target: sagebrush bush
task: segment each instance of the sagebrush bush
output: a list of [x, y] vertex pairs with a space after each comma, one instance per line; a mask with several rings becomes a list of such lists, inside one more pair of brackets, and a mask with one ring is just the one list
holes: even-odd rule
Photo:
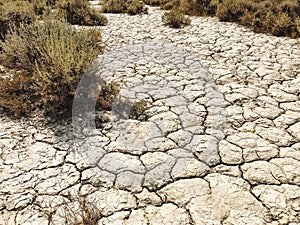
[[146, 13], [148, 12], [147, 8], [145, 8], [145, 6], [144, 2], [137, 0], [129, 0], [131, 1], [126, 1], [125, 5], [126, 7], [126, 12], [130, 15], [134, 15]]
[[129, 118], [141, 121], [145, 121], [147, 120], [149, 116], [147, 115], [146, 111], [148, 108], [148, 102], [144, 99], [140, 101], [134, 103], [130, 111]]
[[247, 12], [249, 11], [253, 11], [254, 5], [255, 4], [251, 1], [247, 0], [222, 0], [218, 5], [216, 13], [216, 16], [222, 21], [240, 21], [242, 16]]
[[183, 26], [189, 25], [191, 22], [192, 21], [188, 17], [181, 13], [177, 11], [173, 10], [169, 11], [171, 12], [165, 12], [162, 17], [162, 22], [170, 27], [175, 28], [179, 28]]
[[37, 9], [37, 5], [26, 0], [9, 1], [1, 0], [0, 3], [0, 39], [3, 40], [5, 39], [5, 36], [8, 32], [12, 25], [13, 26], [19, 27], [21, 23], [29, 24], [33, 22], [37, 19], [37, 11], [41, 12]]
[[161, 0], [144, 0], [144, 3], [148, 5], [155, 6], [161, 6], [162, 5]]
[[126, 10], [126, 8], [124, 0], [104, 0], [102, 4], [102, 11], [105, 13], [124, 13]]
[[112, 83], [107, 83], [101, 87], [101, 88], [98, 93], [97, 89], [93, 89], [97, 91], [96, 92], [94, 96], [92, 96], [95, 100], [96, 98], [96, 104], [95, 109], [98, 110], [111, 110], [115, 100], [118, 95], [120, 91], [120, 85], [114, 82], [110, 82]]
[[186, 15], [205, 16], [217, 16], [222, 21], [236, 22], [252, 29], [256, 32], [269, 33], [278, 36], [288, 36], [294, 38], [300, 37], [299, 21], [300, 15], [300, 0], [257, 0], [253, 1], [249, 0], [144, 0], [145, 4], [155, 5], [155, 6], [159, 5], [161, 9], [178, 11]]
[[126, 0], [128, 1], [122, 0], [104, 0], [102, 4], [102, 12], [107, 13], [127, 13], [131, 15], [133, 15], [147, 13], [147, 9], [145, 6], [144, 2], [143, 2], [139, 0]]
[[95, 9], [91, 8], [89, 4], [88, 0], [71, 0], [69, 1], [56, 3], [58, 7], [62, 12], [65, 16], [67, 20], [70, 24], [76, 25], [95, 26], [102, 26], [107, 24], [107, 18], [101, 13]]
[[213, 0], [210, 4], [216, 6], [216, 16], [222, 21], [226, 21], [237, 22], [248, 27], [253, 28], [254, 31], [259, 32], [269, 33], [278, 36], [289, 36], [295, 38], [300, 36], [300, 31], [297, 22], [299, 20], [300, 12], [300, 1], [292, 0], [268, 0], [260, 1], [238, 0]]
[[162, 9], [167, 10], [171, 10], [177, 7], [179, 7], [180, 1], [174, 0], [172, 1], [170, 1], [161, 6]]
[[0, 85], [0, 106], [9, 111], [18, 115], [22, 115], [31, 112], [37, 108], [41, 108], [48, 115], [53, 116], [70, 115], [72, 102], [77, 85], [86, 69], [90, 66], [102, 49], [99, 45], [101, 38], [99, 30], [95, 29], [85, 29], [77, 30], [63, 21], [46, 20], [28, 25], [22, 25], [18, 28], [13, 29], [7, 36], [5, 41], [0, 42], [3, 51], [0, 56], [0, 63], [7, 68], [13, 70], [10, 78], [2, 78]]

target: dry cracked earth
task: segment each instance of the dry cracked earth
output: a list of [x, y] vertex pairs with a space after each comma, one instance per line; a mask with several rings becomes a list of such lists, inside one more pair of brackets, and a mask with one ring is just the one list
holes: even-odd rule
[[[192, 17], [192, 25], [181, 29], [173, 29], [163, 26], [161, 20], [162, 11], [149, 6], [149, 15], [131, 16], [123, 14], [107, 14], [109, 24], [102, 28], [103, 39], [107, 46], [92, 72], [106, 81], [120, 83], [120, 94], [111, 112], [99, 113], [107, 119], [98, 126], [88, 117], [73, 117], [73, 121], [45, 126], [37, 119], [25, 119], [14, 121], [2, 115], [0, 125], [0, 224], [40, 225], [53, 224], [74, 224], [85, 215], [79, 211], [84, 205], [91, 217], [97, 215], [98, 221], [91, 224], [124, 225], [222, 225], [264, 225], [300, 224], [300, 40], [256, 34], [247, 29], [231, 23], [222, 23], [214, 18]], [[149, 105], [143, 118], [129, 118], [129, 113], [134, 103], [143, 100]], [[74, 102], [74, 108], [80, 108], [82, 101]]]

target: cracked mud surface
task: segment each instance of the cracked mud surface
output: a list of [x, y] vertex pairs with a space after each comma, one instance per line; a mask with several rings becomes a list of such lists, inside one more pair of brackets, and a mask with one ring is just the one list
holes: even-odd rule
[[145, 99], [149, 105], [146, 121], [128, 119], [128, 110], [117, 105], [107, 116], [112, 120], [104, 124], [101, 129], [85, 126], [83, 121], [72, 126], [69, 122], [46, 126], [35, 120], [13, 121], [1, 115], [0, 130], [0, 224], [50, 224], [47, 215], [52, 214], [53, 224], [64, 224], [63, 203], [75, 208], [76, 201], [70, 195], [85, 195], [88, 201], [94, 203], [102, 214], [97, 224], [139, 224], [176, 225], [193, 224], [197, 225], [240, 224], [259, 225], [300, 224], [300, 44], [298, 40], [255, 34], [235, 24], [218, 22], [215, 18], [192, 18], [192, 25], [179, 30], [164, 27], [161, 22], [162, 11], [149, 7], [149, 15], [135, 16], [107, 14], [109, 21], [107, 26], [102, 28], [103, 39], [108, 46], [103, 56], [99, 56], [100, 66], [95, 73], [108, 81], [117, 81], [121, 86], [120, 101], [130, 104]]

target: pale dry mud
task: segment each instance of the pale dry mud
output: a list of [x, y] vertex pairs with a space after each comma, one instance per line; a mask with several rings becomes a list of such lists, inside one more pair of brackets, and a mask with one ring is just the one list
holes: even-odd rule
[[[101, 115], [111, 120], [99, 126], [85, 118], [75, 118], [71, 121], [46, 126], [34, 119], [17, 121], [1, 116], [0, 131], [0, 224], [38, 224], [74, 224], [74, 217], [80, 218], [78, 196], [83, 196], [89, 204], [100, 212], [97, 224], [122, 225], [147, 225], [182, 225], [186, 224], [205, 225], [234, 224], [261, 225], [300, 224], [300, 40], [257, 34], [235, 24], [218, 22], [215, 18], [192, 17], [192, 25], [178, 30], [165, 27], [161, 22], [162, 11], [149, 6], [149, 15], [133, 16], [122, 14], [107, 14], [109, 24], [102, 28], [102, 37], [107, 46], [103, 55], [99, 56], [98, 62], [91, 71], [106, 81], [119, 83], [121, 88], [120, 95], [112, 111]], [[129, 120], [129, 113], [133, 103], [146, 99], [149, 108], [146, 112], [147, 117]], [[80, 109], [80, 101], [74, 104]]]

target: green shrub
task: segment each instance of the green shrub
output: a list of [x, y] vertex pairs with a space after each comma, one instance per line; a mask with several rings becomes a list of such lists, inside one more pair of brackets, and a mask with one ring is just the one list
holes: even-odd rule
[[[300, 13], [300, 0], [257, 0], [253, 1], [247, 0], [162, 0], [158, 1], [162, 9], [179, 11], [184, 14], [190, 15], [213, 16], [217, 16], [222, 21], [226, 21], [235, 22], [253, 29], [256, 32], [269, 33], [278, 36], [289, 36], [295, 38], [300, 37], [299, 23]], [[170, 20], [176, 20], [175, 16], [171, 16]], [[174, 22], [175, 27], [179, 25]], [[152, 2], [149, 0], [145, 1], [150, 3]]]
[[126, 10], [126, 8], [124, 0], [105, 0], [102, 5], [102, 11], [105, 13], [124, 13]]
[[22, 115], [26, 112], [31, 110], [32, 108], [31, 104], [31, 100], [34, 101], [34, 96], [32, 88], [30, 86], [31, 81], [30, 77], [26, 74], [22, 72], [16, 72], [7, 77], [0, 77], [0, 105], [7, 113], [12, 114], [18, 116]]
[[222, 0], [221, 4], [220, 2], [217, 8], [216, 15], [221, 21], [240, 21], [242, 16], [248, 12], [249, 11], [253, 11], [254, 5], [255, 4], [251, 1], [247, 0]]
[[198, 6], [196, 1], [194, 0], [180, 0], [179, 5], [177, 9], [179, 11], [185, 14], [192, 15], [197, 15], [198, 13]]
[[147, 120], [149, 116], [147, 115], [146, 111], [148, 108], [148, 102], [145, 100], [140, 100], [142, 101], [135, 102], [132, 107], [130, 111], [130, 113], [129, 118], [141, 121], [145, 121]]
[[59, 0], [46, 0], [46, 5], [49, 6], [53, 7], [58, 1]]
[[191, 22], [191, 21], [188, 17], [181, 13], [177, 11], [173, 10], [169, 11], [171, 12], [165, 12], [162, 17], [162, 20], [164, 24], [169, 26], [173, 28], [179, 28], [183, 26], [189, 25]]
[[300, 33], [297, 24], [298, 19], [300, 15], [300, 8], [299, 1], [293, 0], [267, 0], [259, 1], [237, 0], [213, 0], [210, 4], [216, 7], [216, 16], [222, 21], [227, 21], [238, 22], [239, 24], [247, 26], [251, 28], [256, 32], [260, 32], [269, 33], [278, 36], [289, 36], [295, 38], [300, 36]]
[[147, 8], [145, 8], [145, 6], [144, 2], [137, 0], [130, 0], [132, 1], [127, 1], [125, 4], [126, 8], [126, 12], [131, 15], [135, 15], [140, 14], [147, 13]]
[[161, 6], [162, 4], [161, 5], [161, 0], [144, 0], [144, 3], [148, 5], [155, 6]]
[[112, 83], [107, 83], [100, 88], [102, 89], [98, 92], [94, 93], [94, 96], [90, 96], [93, 97], [95, 100], [96, 98], [96, 104], [95, 109], [98, 110], [111, 110], [114, 102], [120, 91], [120, 85], [114, 82], [110, 82]]
[[73, 0], [69, 1], [60, 3], [57, 3], [58, 7], [66, 17], [67, 21], [71, 24], [75, 25], [96, 26], [102, 26], [107, 24], [107, 18], [102, 14], [95, 9], [94, 9], [89, 6], [89, 2], [86, 0]]
[[33, 111], [37, 108], [41, 108], [48, 115], [53, 116], [70, 115], [72, 102], [77, 85], [80, 80], [82, 75], [95, 59], [102, 49], [99, 46], [101, 36], [99, 31], [95, 29], [83, 29], [79, 31], [62, 21], [45, 20], [44, 22], [38, 22], [28, 25], [23, 25], [11, 31], [7, 36], [5, 41], [1, 43], [3, 51], [0, 57], [1, 64], [7, 68], [13, 70], [10, 78], [1, 78], [0, 87], [0, 106], [9, 111], [19, 116]]
[[180, 2], [176, 0], [172, 1], [170, 1], [163, 5], [161, 8], [165, 10], [171, 10], [177, 7], [179, 7]]
[[24, 0], [22, 1], [6, 1], [2, 0], [0, 6], [0, 39], [4, 41], [6, 35], [11, 27], [12, 26], [19, 27], [22, 23], [29, 24], [33, 22], [37, 19], [35, 4]]
[[147, 8], [145, 8], [145, 3], [139, 0], [127, 0], [129, 1], [121, 0], [105, 0], [102, 5], [102, 12], [107, 13], [127, 13], [131, 15], [133, 15], [147, 13]]

